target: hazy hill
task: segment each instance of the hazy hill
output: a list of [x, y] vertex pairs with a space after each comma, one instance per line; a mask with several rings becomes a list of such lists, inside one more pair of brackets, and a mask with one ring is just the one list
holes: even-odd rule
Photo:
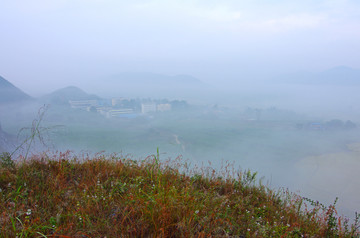
[[3, 152], [8, 152], [14, 149], [13, 147], [14, 141], [14, 137], [8, 134], [4, 131], [2, 130], [1, 123], [0, 124], [0, 155]]
[[2, 77], [0, 75], [0, 104], [5, 103], [19, 102], [29, 100], [33, 99], [28, 95], [12, 84], [8, 81]]
[[5, 150], [6, 152], [5, 144], [6, 140], [6, 136], [4, 132], [2, 131], [1, 124], [0, 125], [0, 153], [4, 152]]
[[87, 100], [100, 99], [98, 96], [86, 93], [86, 92], [79, 88], [74, 86], [70, 86], [55, 91], [40, 98], [41, 101], [45, 101], [46, 103], [57, 104], [68, 104], [69, 100]]
[[126, 72], [128, 73], [122, 73], [112, 76], [108, 81], [119, 83], [123, 83], [124, 87], [131, 86], [135, 86], [140, 87], [143, 85], [150, 86], [151, 88], [162, 87], [171, 88], [175, 86], [188, 87], [202, 87], [205, 85], [201, 81], [196, 78], [189, 75], [183, 75], [169, 76], [160, 74], [150, 73], [132, 73]]
[[120, 95], [128, 96], [141, 95], [144, 97], [165, 96], [175, 95], [189, 92], [191, 93], [208, 88], [209, 86], [193, 76], [187, 75], [179, 75], [173, 76], [151, 73], [128, 72], [124, 72], [102, 79], [101, 83], [97, 83], [93, 82], [93, 85], [88, 84], [93, 88], [95, 88], [99, 91], [103, 92], [103, 94]]
[[360, 86], [360, 70], [344, 66], [338, 66], [318, 73], [304, 72], [299, 72], [291, 74], [283, 75], [278, 77], [278, 81], [283, 83], [287, 83], [319, 85], [324, 85], [347, 86]]
[[339, 66], [325, 71], [321, 73], [319, 79], [319, 83], [327, 83], [337, 85], [360, 85], [360, 70], [347, 67], [343, 66]]

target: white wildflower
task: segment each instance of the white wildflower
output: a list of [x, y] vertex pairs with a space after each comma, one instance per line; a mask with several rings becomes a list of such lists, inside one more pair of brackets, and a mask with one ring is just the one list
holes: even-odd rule
[[26, 213], [27, 216], [30, 216], [31, 214], [31, 209], [28, 209]]

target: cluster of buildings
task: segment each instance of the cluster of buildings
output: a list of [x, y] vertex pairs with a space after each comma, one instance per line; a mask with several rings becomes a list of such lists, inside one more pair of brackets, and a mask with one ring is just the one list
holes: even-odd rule
[[101, 114], [108, 118], [116, 117], [123, 118], [135, 118], [139, 116], [158, 112], [162, 112], [171, 111], [172, 107], [170, 103], [156, 103], [151, 101], [134, 103], [130, 106], [123, 106], [123, 102], [127, 99], [121, 98], [114, 98], [110, 101], [106, 100], [70, 100], [69, 103], [72, 108], [84, 110], [91, 112], [96, 112]]

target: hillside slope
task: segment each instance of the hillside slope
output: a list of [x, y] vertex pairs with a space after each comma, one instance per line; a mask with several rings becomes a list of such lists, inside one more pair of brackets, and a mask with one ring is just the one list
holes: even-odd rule
[[[16, 164], [9, 162], [7, 158], [0, 158], [0, 186], [3, 196], [0, 196], [0, 230], [4, 237], [14, 237], [21, 234], [25, 237], [34, 237], [40, 234], [44, 237], [359, 237], [358, 220], [352, 226], [337, 216], [334, 205], [326, 207], [309, 199], [304, 199], [287, 191], [273, 191], [260, 184], [256, 186], [254, 173], [237, 171], [235, 178], [229, 176], [230, 171], [216, 171], [211, 168], [202, 168], [198, 170], [191, 170], [179, 160], [165, 163], [160, 162], [158, 153], [143, 160], [139, 161], [113, 156], [108, 157], [101, 155], [94, 158], [87, 157], [83, 158], [73, 157], [68, 152], [55, 155], [36, 155], [28, 160]], [[304, 203], [314, 204], [314, 209], [301, 208]]]
[[0, 104], [5, 103], [21, 102], [22, 101], [31, 100], [32, 98], [28, 95], [18, 88], [16, 87], [4, 78], [0, 76]]
[[77, 87], [73, 86], [69, 86], [55, 91], [40, 98], [41, 101], [45, 101], [46, 103], [57, 104], [68, 104], [70, 99], [71, 100], [96, 100], [100, 99], [98, 96], [89, 94]]

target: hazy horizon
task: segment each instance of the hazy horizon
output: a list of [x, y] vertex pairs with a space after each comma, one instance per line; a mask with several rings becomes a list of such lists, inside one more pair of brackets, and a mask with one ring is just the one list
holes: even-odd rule
[[352, 0], [312, 1], [290, 2], [281, 0], [248, 2], [227, 0], [222, 2], [206, 1], [174, 1], [170, 2], [162, 0], [136, 1], [59, 0], [49, 1], [39, 0], [28, 2], [16, 0], [3, 2], [0, 11], [0, 28], [2, 36], [0, 67], [0, 74], [11, 82], [31, 95], [36, 96], [70, 85], [78, 86], [92, 93], [97, 89], [88, 87], [88, 82], [99, 82], [111, 75], [123, 72], [149, 72], [173, 76], [181, 74], [191, 75], [210, 85], [240, 88], [258, 79], [270, 80], [276, 75], [301, 71], [319, 72], [341, 65], [359, 69], [360, 65], [357, 53], [360, 49], [359, 16], [360, 2]]

